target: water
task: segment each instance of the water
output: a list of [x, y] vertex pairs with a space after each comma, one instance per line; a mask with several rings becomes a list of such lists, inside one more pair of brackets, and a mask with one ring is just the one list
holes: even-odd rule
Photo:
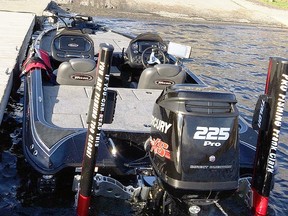
[[[162, 22], [139, 21], [124, 19], [111, 19], [97, 18], [98, 22], [106, 25], [117, 31], [133, 34], [137, 34], [149, 31], [157, 32], [166, 40], [184, 44], [192, 46], [192, 58], [185, 64], [208, 84], [218, 88], [234, 92], [237, 96], [239, 109], [243, 117], [250, 123], [258, 95], [263, 93], [265, 82], [269, 56], [288, 57], [288, 29], [283, 29], [249, 26], [210, 24], [196, 24], [188, 22]], [[35, 182], [31, 182], [33, 173], [27, 165], [21, 151], [21, 144], [22, 92], [20, 91], [15, 99], [10, 101], [4, 119], [4, 125], [0, 129], [0, 215], [75, 215], [73, 204], [74, 196], [68, 189], [46, 198], [35, 196]], [[269, 215], [285, 216], [288, 211], [288, 196], [288, 173], [286, 169], [288, 162], [288, 107], [286, 103], [278, 151], [279, 172], [276, 177], [275, 187], [270, 196]], [[139, 215], [138, 211], [126, 203], [107, 201], [95, 211], [100, 215]], [[239, 205], [232, 200], [228, 200], [224, 205], [229, 206], [224, 209], [230, 215], [246, 215], [243, 205]], [[209, 215], [225, 215], [217, 208]], [[231, 210], [236, 205], [239, 214], [230, 214]]]

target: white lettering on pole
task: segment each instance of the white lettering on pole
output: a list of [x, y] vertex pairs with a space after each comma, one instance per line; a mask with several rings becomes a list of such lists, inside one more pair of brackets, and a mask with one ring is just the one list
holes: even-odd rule
[[[98, 145], [99, 147], [100, 137], [100, 132], [97, 132], [95, 139], [94, 136], [91, 134], [95, 134], [96, 130], [100, 131], [103, 123], [104, 115], [105, 104], [106, 100], [105, 96], [107, 95], [108, 83], [109, 79], [109, 75], [105, 75], [105, 78], [104, 76], [106, 82], [103, 85], [103, 77], [105, 68], [105, 64], [104, 62], [100, 62], [99, 64], [97, 81], [95, 87], [95, 92], [93, 105], [92, 110], [91, 121], [89, 125], [89, 131], [87, 148], [85, 153], [88, 158], [92, 158], [92, 148], [94, 144], [96, 148]], [[102, 93], [103, 97], [100, 102], [101, 92], [101, 88], [103, 88], [103, 92]], [[97, 118], [98, 112], [99, 114], [98, 119]], [[96, 127], [97, 124], [97, 129]]]
[[261, 102], [260, 112], [259, 113], [258, 124], [258, 128], [261, 128], [262, 118], [264, 110], [265, 105], [265, 101], [263, 99]]
[[276, 153], [278, 146], [279, 137], [281, 124], [284, 111], [285, 99], [285, 95], [288, 88], [288, 75], [284, 74], [282, 74], [282, 78], [281, 83], [279, 88], [282, 92], [283, 93], [279, 92], [276, 104], [277, 105], [275, 115], [275, 119], [273, 123], [277, 128], [274, 128], [272, 132], [271, 146], [268, 158], [267, 163], [266, 171], [272, 173], [274, 172], [274, 169], [276, 161]]

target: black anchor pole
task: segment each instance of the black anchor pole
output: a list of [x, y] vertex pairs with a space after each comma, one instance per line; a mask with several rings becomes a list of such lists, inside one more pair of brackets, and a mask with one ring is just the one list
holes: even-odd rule
[[283, 118], [285, 104], [286, 94], [288, 87], [288, 59], [279, 58], [273, 57], [275, 58], [270, 58], [265, 91], [264, 95], [260, 95], [255, 111], [253, 121], [253, 128], [258, 130], [258, 134], [257, 147], [254, 164], [254, 171], [252, 181], [253, 203], [254, 216], [267, 215], [269, 195], [273, 185], [273, 180], [275, 173], [276, 157], [280, 133], [281, 125]]
[[100, 46], [96, 75], [96, 82], [93, 88], [91, 99], [90, 109], [88, 114], [90, 118], [86, 137], [84, 153], [83, 157], [80, 184], [80, 189], [78, 198], [77, 213], [78, 216], [87, 216], [89, 211], [91, 195], [92, 191], [93, 178], [95, 171], [96, 160], [98, 152], [98, 147], [100, 143], [100, 138], [101, 128], [103, 123], [105, 103], [106, 103], [108, 84], [113, 52], [114, 49], [112, 45], [102, 43]]

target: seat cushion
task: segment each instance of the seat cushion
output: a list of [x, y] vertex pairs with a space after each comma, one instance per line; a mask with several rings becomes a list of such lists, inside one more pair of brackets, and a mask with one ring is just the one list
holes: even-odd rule
[[146, 68], [142, 73], [139, 80], [138, 87], [138, 88], [143, 89], [147, 88], [148, 89], [163, 89], [168, 86], [175, 84], [180, 84], [185, 82], [186, 75], [185, 73], [180, 66], [176, 65], [168, 64], [160, 64], [158, 65], [153, 66], [155, 67]]
[[80, 59], [76, 58], [78, 59], [72, 59], [67, 62], [65, 62], [61, 63], [58, 69], [57, 76], [56, 80], [58, 84], [65, 85], [87, 86], [93, 86], [95, 82], [96, 72], [96, 62], [90, 59]]

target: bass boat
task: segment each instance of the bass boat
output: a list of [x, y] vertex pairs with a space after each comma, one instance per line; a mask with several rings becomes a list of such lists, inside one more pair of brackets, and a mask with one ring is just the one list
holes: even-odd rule
[[[255, 211], [267, 211], [268, 199], [274, 174], [276, 153], [272, 155], [268, 144], [262, 149], [263, 143], [277, 131], [270, 128], [273, 111], [269, 94], [274, 91], [269, 85], [277, 86], [274, 71], [284, 74], [282, 78], [287, 80], [287, 61], [272, 58], [266, 93], [259, 100], [254, 119], [254, 129], [239, 115], [235, 94], [210, 87], [185, 66], [182, 60], [190, 57], [191, 47], [171, 42], [167, 43], [157, 34], [148, 32], [132, 37], [115, 32], [94, 23], [91, 17], [69, 14], [62, 15], [49, 12], [49, 16], [43, 16], [41, 27], [33, 34], [32, 43], [21, 73], [24, 78], [24, 98], [23, 149], [26, 160], [39, 174], [38, 189], [40, 193], [55, 192], [58, 174], [68, 170], [73, 173], [73, 190], [77, 193], [78, 215], [88, 215], [91, 195], [149, 202], [158, 214], [167, 215], [172, 214], [175, 206], [187, 215], [200, 211], [202, 205], [212, 204], [239, 191], [243, 182], [252, 187], [246, 195], [254, 200], [251, 205]], [[285, 102], [285, 81], [279, 99]], [[278, 146], [272, 142], [272, 150]], [[283, 70], [279, 69], [281, 65], [285, 66]]]

